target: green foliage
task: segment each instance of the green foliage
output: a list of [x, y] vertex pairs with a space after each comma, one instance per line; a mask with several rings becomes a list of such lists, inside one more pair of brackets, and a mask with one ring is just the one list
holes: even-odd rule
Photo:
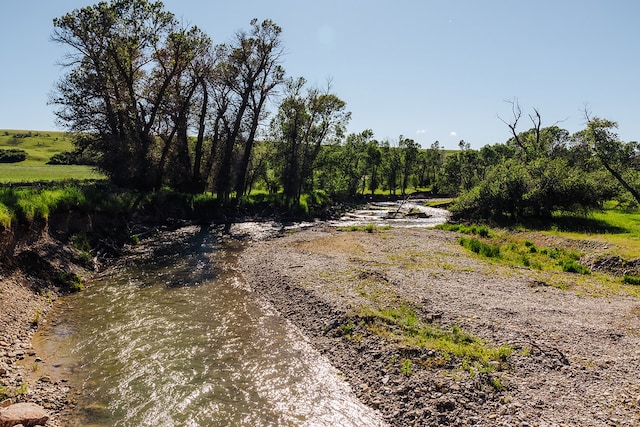
[[406, 376], [409, 376], [413, 374], [412, 366], [413, 362], [409, 359], [403, 359], [401, 363], [401, 367], [400, 369], [402, 374]]
[[27, 159], [27, 151], [20, 149], [0, 149], [0, 163], [16, 163], [21, 162]]
[[[444, 358], [457, 357], [469, 370], [486, 373], [504, 368], [514, 350], [510, 347], [505, 345], [497, 347], [488, 346], [484, 341], [466, 332], [456, 325], [448, 329], [444, 329], [435, 324], [422, 321], [417, 315], [415, 311], [403, 305], [399, 307], [378, 309], [366, 308], [361, 310], [360, 317], [367, 328], [376, 334], [396, 342], [399, 347], [409, 347], [430, 349], [438, 353], [438, 357]], [[404, 359], [401, 366], [401, 372], [406, 375], [410, 375], [413, 371], [413, 362], [408, 359]]]
[[623, 283], [631, 285], [640, 285], [640, 276], [632, 274], [625, 274], [623, 278]]
[[76, 292], [81, 291], [84, 287], [81, 277], [74, 273], [59, 271], [56, 276], [55, 280], [58, 284], [67, 288], [71, 292]]
[[0, 202], [0, 227], [4, 229], [6, 229], [10, 227], [12, 222], [12, 215], [10, 209], [4, 204]]
[[484, 257], [491, 258], [496, 258], [500, 257], [500, 247], [496, 245], [491, 245], [483, 242], [474, 238], [467, 238], [461, 237], [459, 240], [460, 245], [471, 251]]
[[486, 225], [482, 225], [470, 224], [471, 225], [464, 224], [447, 223], [441, 224], [434, 228], [444, 230], [468, 234], [477, 235], [481, 237], [489, 237], [489, 229]]
[[340, 227], [336, 230], [340, 231], [355, 232], [359, 232], [357, 231], [371, 233], [382, 231], [386, 231], [391, 229], [391, 226], [387, 225], [383, 226], [378, 226], [374, 224], [370, 223], [363, 226], [361, 225], [355, 225], [343, 227]]
[[559, 264], [564, 272], [583, 274], [590, 274], [590, 270], [586, 267], [578, 263], [574, 260], [560, 260]]

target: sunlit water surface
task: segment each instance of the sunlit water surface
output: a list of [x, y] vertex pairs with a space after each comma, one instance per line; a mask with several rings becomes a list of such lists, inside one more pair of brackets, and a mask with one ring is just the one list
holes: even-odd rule
[[338, 373], [323, 356], [312, 349], [301, 333], [249, 290], [233, 266], [241, 244], [220, 241], [221, 231], [191, 226], [175, 231], [162, 232], [126, 261], [106, 271], [82, 292], [63, 299], [49, 317], [54, 320], [40, 330], [35, 342], [46, 362], [57, 366], [57, 375], [67, 377], [79, 392], [79, 402], [70, 425], [120, 426], [384, 426], [378, 414], [360, 403]]

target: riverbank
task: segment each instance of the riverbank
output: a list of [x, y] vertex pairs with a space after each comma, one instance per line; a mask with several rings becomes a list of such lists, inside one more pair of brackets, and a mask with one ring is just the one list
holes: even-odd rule
[[36, 319], [41, 323], [45, 321], [47, 314], [52, 304], [51, 298], [35, 294], [25, 286], [26, 280], [20, 272], [9, 277], [3, 277], [0, 281], [0, 290], [2, 306], [0, 321], [0, 387], [0, 408], [8, 408], [9, 406], [27, 402], [38, 405], [40, 412], [46, 415], [49, 420], [46, 425], [51, 427], [62, 426], [58, 422], [58, 414], [72, 403], [69, 397], [70, 390], [65, 379], [54, 379], [46, 373], [47, 361], [42, 359], [33, 348], [31, 341], [38, 325], [33, 324]]
[[[561, 426], [633, 426], [640, 422], [640, 298], [610, 293], [586, 292], [578, 287], [565, 291], [546, 285], [539, 272], [500, 265], [475, 257], [459, 245], [457, 233], [425, 228], [391, 228], [344, 232], [325, 224], [280, 234], [276, 226], [258, 237], [254, 229], [235, 229], [236, 236], [252, 236], [237, 264], [250, 288], [263, 297], [306, 335], [313, 346], [330, 360], [364, 403], [378, 410], [390, 425]], [[15, 395], [10, 402], [34, 402], [46, 409], [50, 418], [46, 426], [63, 426], [61, 415], [74, 404], [66, 379], [47, 375], [48, 362], [34, 352], [30, 342], [37, 325], [48, 320], [46, 314], [57, 293], [33, 292], [35, 278], [16, 268], [0, 277], [0, 304], [8, 310], [0, 310], [0, 384]], [[487, 348], [509, 347], [512, 351], [504, 364], [495, 361], [496, 370], [469, 368], [457, 357], [447, 357], [441, 352], [398, 343], [371, 321], [372, 313], [383, 307], [410, 307], [421, 321], [446, 330], [454, 326], [484, 341]], [[39, 245], [29, 247], [35, 260], [47, 256], [54, 262], [69, 262], [69, 255], [50, 255], [65, 248], [54, 240], [43, 239]], [[566, 284], [579, 279], [566, 273]]]
[[[379, 232], [340, 232], [330, 227], [322, 226], [250, 245], [241, 255], [239, 265], [249, 286], [273, 304], [281, 314], [297, 325], [344, 376], [363, 402], [377, 409], [391, 425], [560, 426], [631, 426], [640, 423], [640, 304], [639, 298], [624, 295], [591, 296], [577, 289], [567, 291], [548, 286], [529, 270], [501, 266], [472, 256], [457, 243], [457, 234], [433, 229], [395, 229]], [[475, 374], [455, 358], [443, 359], [441, 353], [399, 344], [376, 331], [362, 314], [371, 307], [412, 306], [421, 320], [446, 328], [457, 325], [465, 331], [482, 339], [489, 346], [507, 346], [513, 350], [506, 363], [489, 375]]]

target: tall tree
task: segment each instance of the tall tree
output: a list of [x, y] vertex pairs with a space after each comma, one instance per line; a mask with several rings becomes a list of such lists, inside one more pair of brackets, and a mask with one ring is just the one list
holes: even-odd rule
[[303, 190], [310, 190], [312, 186], [311, 181], [314, 163], [323, 144], [330, 142], [341, 137], [350, 118], [350, 113], [346, 111], [346, 103], [330, 91], [330, 87], [325, 91], [305, 88], [306, 82], [305, 78], [291, 79], [287, 82], [285, 95], [271, 124], [272, 138], [278, 146], [277, 154], [280, 161], [280, 175], [285, 197], [289, 203], [299, 203]]
[[400, 136], [399, 143], [399, 148], [401, 152], [402, 171], [401, 188], [401, 192], [404, 196], [409, 185], [411, 176], [414, 174], [418, 157], [418, 153], [420, 146], [418, 143], [411, 139]]
[[604, 167], [618, 182], [622, 187], [632, 195], [636, 202], [640, 203], [640, 145], [636, 142], [622, 142], [615, 131], [618, 125], [613, 121], [596, 117], [591, 117], [586, 111], [587, 129], [574, 134], [574, 140], [591, 151]]
[[216, 183], [216, 189], [219, 197], [223, 200], [228, 199], [234, 183], [232, 170], [234, 155], [238, 149], [242, 152], [235, 177], [235, 187], [238, 197], [244, 192], [246, 173], [260, 120], [268, 97], [275, 87], [283, 81], [284, 71], [280, 64], [283, 52], [280, 38], [281, 28], [270, 20], [266, 20], [260, 23], [255, 19], [251, 21], [251, 32], [237, 32], [234, 42], [228, 48], [227, 63], [222, 75], [225, 83], [231, 90], [228, 94], [234, 94], [232, 102], [233, 116], [229, 121], [222, 147], [221, 158]]
[[59, 107], [55, 114], [60, 123], [71, 131], [95, 135], [92, 143], [97, 152], [102, 153], [99, 166], [119, 185], [149, 188], [155, 184], [156, 160], [154, 151], [157, 142], [153, 132], [163, 100], [171, 83], [182, 70], [187, 62], [180, 56], [184, 51], [168, 48], [175, 36], [181, 29], [173, 14], [164, 10], [163, 3], [144, 0], [115, 0], [110, 3], [103, 2], [82, 8], [55, 19], [52, 40], [70, 49], [63, 65], [70, 69], [58, 84], [51, 102]]

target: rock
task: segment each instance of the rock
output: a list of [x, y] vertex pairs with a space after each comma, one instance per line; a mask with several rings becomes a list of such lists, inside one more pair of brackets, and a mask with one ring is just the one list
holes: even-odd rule
[[0, 411], [0, 427], [12, 427], [21, 424], [27, 427], [46, 424], [49, 418], [45, 410], [40, 406], [33, 403], [17, 403], [6, 408]]

